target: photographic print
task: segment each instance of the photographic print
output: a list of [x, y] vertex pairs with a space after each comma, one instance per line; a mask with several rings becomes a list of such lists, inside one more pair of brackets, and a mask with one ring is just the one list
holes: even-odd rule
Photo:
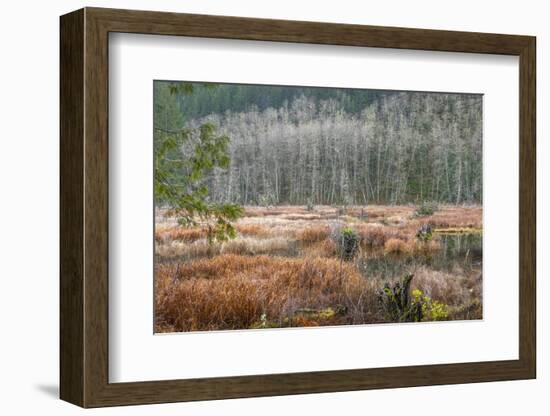
[[156, 333], [426, 322], [482, 319], [482, 212], [483, 174], [482, 143], [483, 95], [477, 94], [210, 83], [175, 81], [154, 81], [154, 185], [155, 225], [154, 308]]

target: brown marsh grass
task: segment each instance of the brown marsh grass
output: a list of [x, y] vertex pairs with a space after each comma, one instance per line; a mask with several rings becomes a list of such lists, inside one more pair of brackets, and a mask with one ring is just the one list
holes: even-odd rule
[[[377, 285], [375, 281], [364, 279], [352, 265], [335, 259], [318, 258], [312, 259], [296, 259], [261, 256], [222, 255], [214, 258], [197, 260], [185, 265], [159, 265], [156, 274], [157, 326], [161, 329], [165, 326], [179, 331], [221, 329], [241, 329], [261, 325], [261, 319], [264, 314], [267, 321], [278, 326], [298, 326], [311, 320], [293, 320], [303, 310], [325, 310], [332, 307], [335, 313], [325, 318], [328, 324], [363, 322], [369, 318], [376, 319], [377, 309], [373, 302]], [[346, 312], [346, 316], [336, 314], [336, 310]]]
[[330, 236], [330, 228], [326, 225], [311, 225], [313, 226], [297, 231], [297, 239], [301, 242], [307, 244], [315, 243], [320, 242], [326, 239]]
[[[395, 282], [398, 277], [386, 273], [384, 268], [363, 267], [379, 260], [391, 264], [394, 259], [403, 259], [403, 270], [414, 272], [413, 286], [431, 298], [448, 305], [450, 319], [479, 319], [482, 315], [481, 269], [456, 268], [449, 270], [437, 270], [422, 260], [437, 255], [443, 248], [437, 231], [481, 232], [482, 224], [482, 211], [480, 207], [442, 207], [431, 216], [416, 217], [414, 206], [377, 206], [341, 208], [322, 206], [308, 212], [306, 207], [281, 206], [277, 207], [245, 207], [245, 216], [235, 223], [237, 238], [225, 242], [209, 244], [204, 229], [180, 227], [175, 220], [160, 210], [156, 213], [155, 248], [156, 257], [155, 276], [155, 332], [165, 332], [375, 323], [388, 319], [380, 312], [377, 293], [386, 282]], [[346, 261], [339, 257], [339, 251], [333, 235], [335, 229], [352, 228], [358, 239], [358, 252], [352, 260]], [[419, 226], [430, 223], [436, 232], [429, 241], [421, 241], [416, 236]]]

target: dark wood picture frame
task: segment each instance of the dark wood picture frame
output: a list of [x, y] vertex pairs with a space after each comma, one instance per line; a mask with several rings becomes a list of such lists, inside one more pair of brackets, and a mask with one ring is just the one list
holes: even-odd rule
[[[60, 20], [60, 113], [61, 152], [60, 157], [60, 395], [62, 399], [83, 407], [91, 407], [344, 391], [385, 388], [527, 379], [536, 378], [536, 191], [535, 162], [536, 92], [535, 85], [536, 41], [534, 37], [524, 36], [336, 24], [92, 8], [86, 8], [62, 16]], [[519, 153], [520, 157], [519, 214], [519, 359], [515, 360], [281, 374], [123, 383], [109, 383], [108, 374], [108, 68], [108, 36], [110, 32], [340, 45], [508, 55], [519, 56], [520, 75], [519, 86]]]

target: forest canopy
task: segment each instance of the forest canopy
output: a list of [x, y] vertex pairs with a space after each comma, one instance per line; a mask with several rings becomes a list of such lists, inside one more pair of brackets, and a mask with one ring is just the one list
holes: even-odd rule
[[163, 107], [155, 116], [155, 122], [168, 130], [197, 129], [206, 124], [212, 125], [220, 135], [228, 138], [227, 154], [230, 162], [227, 166], [214, 166], [201, 177], [201, 186], [208, 188], [208, 201], [218, 204], [269, 205], [287, 204], [294, 205], [319, 204], [327, 205], [420, 203], [426, 201], [455, 204], [482, 202], [482, 95], [467, 94], [382, 91], [372, 90], [216, 84], [193, 84], [192, 93], [174, 93], [174, 82], [155, 81], [155, 108]]

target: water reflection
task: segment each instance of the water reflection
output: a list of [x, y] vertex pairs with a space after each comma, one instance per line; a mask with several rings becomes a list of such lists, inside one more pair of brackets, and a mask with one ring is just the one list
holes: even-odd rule
[[432, 257], [432, 267], [439, 268], [447, 268], [456, 264], [465, 267], [481, 267], [482, 261], [482, 233], [458, 233], [456, 234], [446, 234], [440, 235], [441, 246], [441, 250]]
[[482, 269], [482, 233], [455, 233], [453, 234], [440, 234], [435, 237], [439, 239], [441, 248], [438, 250], [430, 253], [412, 256], [408, 255], [386, 255], [382, 254], [369, 257], [363, 257], [356, 260], [357, 267], [366, 277], [376, 275], [380, 275], [388, 277], [398, 277], [410, 270], [410, 266], [418, 266], [425, 265], [435, 270], [451, 272], [457, 267], [464, 270]]

